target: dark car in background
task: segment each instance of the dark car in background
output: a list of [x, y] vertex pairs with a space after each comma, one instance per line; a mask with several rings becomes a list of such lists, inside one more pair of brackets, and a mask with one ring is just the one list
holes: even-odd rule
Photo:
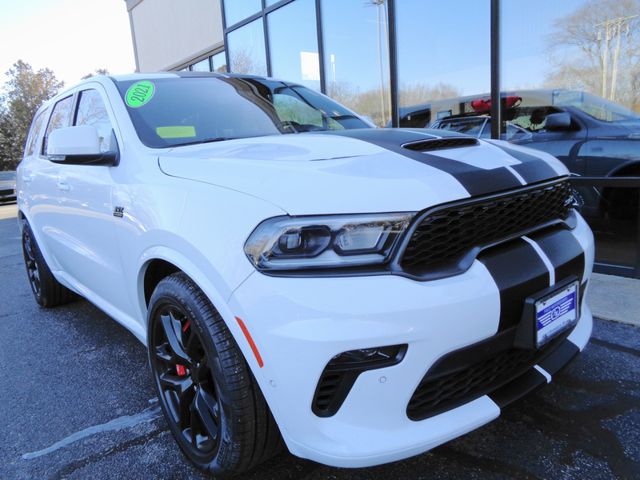
[[[487, 115], [459, 115], [449, 117], [435, 122], [429, 127], [433, 129], [443, 129], [484, 139], [491, 139], [491, 118]], [[504, 139], [513, 142], [522, 142], [532, 138], [532, 133], [525, 129], [511, 122], [506, 122], [506, 130]]]
[[[586, 92], [561, 89], [542, 89], [503, 93], [503, 116], [506, 121], [506, 130], [502, 138], [513, 143], [541, 150], [553, 155], [562, 161], [574, 175], [593, 177], [611, 177], [640, 176], [640, 114], [619, 105]], [[401, 109], [400, 127], [427, 127], [451, 130], [481, 138], [490, 138], [491, 123], [489, 94], [485, 94], [436, 101]], [[613, 215], [634, 215], [638, 206], [638, 195], [636, 190], [578, 188], [575, 193], [577, 203], [581, 205], [584, 215], [600, 215], [604, 208]]]
[[15, 190], [16, 184], [16, 173], [13, 171], [8, 172], [0, 172], [0, 204], [10, 202], [15, 202], [16, 198], [16, 194]]

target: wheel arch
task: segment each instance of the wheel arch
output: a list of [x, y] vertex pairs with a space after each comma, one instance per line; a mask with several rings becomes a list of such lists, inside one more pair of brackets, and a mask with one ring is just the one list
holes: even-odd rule
[[157, 246], [149, 249], [142, 255], [138, 269], [137, 288], [137, 299], [141, 315], [145, 320], [145, 332], [149, 331], [147, 315], [150, 298], [155, 288], [162, 279], [176, 272], [182, 272], [190, 278], [207, 297], [219, 313], [241, 349], [253, 371], [253, 357], [250, 347], [246, 342], [240, 326], [235, 320], [235, 316], [229, 305], [228, 300], [233, 292], [232, 288], [222, 280], [222, 278], [204, 258], [200, 261], [196, 262], [177, 251], [164, 246]]
[[[19, 207], [17, 217], [21, 236], [25, 224], [28, 225], [45, 261], [55, 276], [57, 271], [59, 270], [59, 265], [56, 259], [50, 251], [47, 244], [44, 240], [47, 235], [43, 232], [39, 231], [28, 212]], [[63, 280], [62, 283], [68, 288], [72, 287]], [[59, 281], [62, 281], [57, 277], [55, 278]]]

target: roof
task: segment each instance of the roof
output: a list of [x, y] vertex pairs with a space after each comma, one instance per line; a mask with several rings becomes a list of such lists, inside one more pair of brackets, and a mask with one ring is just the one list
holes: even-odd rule
[[209, 77], [214, 78], [240, 78], [266, 80], [277, 81], [287, 83], [292, 83], [279, 79], [268, 77], [255, 75], [232, 73], [204, 72], [182, 71], [167, 71], [169, 72], [136, 73], [121, 75], [112, 75], [108, 77], [115, 81], [129, 81], [155, 79], [170, 78], [205, 78]]

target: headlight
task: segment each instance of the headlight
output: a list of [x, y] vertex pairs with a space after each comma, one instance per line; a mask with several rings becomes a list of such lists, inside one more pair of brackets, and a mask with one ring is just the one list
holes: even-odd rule
[[388, 214], [337, 215], [300, 217], [281, 216], [265, 220], [252, 232], [245, 245], [245, 253], [258, 270], [295, 270], [350, 267], [376, 265], [385, 263], [401, 235], [406, 229], [415, 213], [393, 213]]

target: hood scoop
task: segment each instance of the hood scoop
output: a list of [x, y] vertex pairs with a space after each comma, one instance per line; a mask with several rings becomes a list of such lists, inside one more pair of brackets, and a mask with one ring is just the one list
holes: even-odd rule
[[421, 140], [403, 144], [402, 147], [410, 150], [422, 152], [447, 149], [475, 146], [479, 145], [479, 141], [477, 139], [469, 137], [456, 137], [452, 138], [440, 138], [425, 140]]

